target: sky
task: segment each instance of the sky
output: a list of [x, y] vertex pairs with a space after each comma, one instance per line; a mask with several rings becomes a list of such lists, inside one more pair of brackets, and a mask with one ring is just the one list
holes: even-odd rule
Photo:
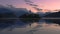
[[[38, 8], [51, 10], [60, 9], [60, 0], [29, 0], [33, 2], [34, 2], [35, 5], [38, 5]], [[33, 11], [33, 12], [36, 11], [34, 8], [31, 8], [33, 7], [27, 4], [26, 3], [24, 0], [0, 0], [0, 4], [4, 5], [8, 5], [6, 4], [11, 5], [12, 5], [16, 7], [17, 8], [26, 8]]]

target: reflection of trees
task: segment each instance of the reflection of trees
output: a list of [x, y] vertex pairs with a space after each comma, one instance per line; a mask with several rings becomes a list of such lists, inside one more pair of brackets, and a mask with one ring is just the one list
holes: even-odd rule
[[39, 19], [19, 19], [26, 24], [28, 24], [31, 28], [31, 24], [36, 23], [34, 22], [39, 22]]
[[60, 25], [60, 19], [45, 19], [46, 22], [51, 23], [55, 23]]
[[12, 13], [3, 13], [5, 14], [0, 14], [0, 18], [17, 18], [15, 17], [17, 16]]
[[8, 29], [6, 30], [11, 31], [15, 28], [24, 28], [29, 24], [30, 27], [32, 23], [28, 23], [20, 21], [20, 20], [11, 19], [5, 20], [6, 19], [2, 20], [4, 19], [1, 20], [0, 18], [0, 31], [5, 30], [3, 29]]
[[15, 20], [11, 20], [13, 19], [9, 20], [0, 20], [0, 31], [10, 27], [12, 27], [12, 25], [14, 25]]
[[16, 20], [14, 19], [9, 19], [7, 20], [3, 19], [5, 20], [0, 20], [0, 31], [4, 30], [5, 29], [9, 30], [7, 31], [12, 31], [13, 29], [17, 27]]
[[28, 23], [39, 22], [40, 19], [35, 18], [37, 19], [31, 18], [25, 18], [23, 19], [19, 19], [22, 21], [26, 23]]
[[33, 28], [32, 28], [32, 27], [33, 24], [39, 22], [40, 19], [20, 19], [21, 21], [29, 25], [32, 29], [28, 31], [27, 30], [26, 34], [30, 33], [28, 34], [32, 34], [38, 30], [36, 29], [42, 26], [40, 25], [39, 25]]

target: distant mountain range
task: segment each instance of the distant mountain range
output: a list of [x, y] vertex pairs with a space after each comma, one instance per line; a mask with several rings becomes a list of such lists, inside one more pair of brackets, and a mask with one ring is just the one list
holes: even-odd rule
[[24, 14], [30, 12], [25, 8], [15, 8], [9, 7], [1, 6], [0, 9], [0, 14], [9, 13], [13, 13], [18, 17]]
[[51, 13], [49, 14], [44, 16], [44, 17], [55, 18], [60, 18], [60, 11], [58, 12]]

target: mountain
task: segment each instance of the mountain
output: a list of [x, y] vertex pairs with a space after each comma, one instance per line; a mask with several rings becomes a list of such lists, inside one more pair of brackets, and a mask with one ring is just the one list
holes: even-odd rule
[[14, 8], [13, 10], [17, 17], [24, 15], [22, 14], [27, 14], [29, 11], [25, 8]]
[[27, 14], [29, 11], [25, 8], [17, 8], [9, 6], [6, 6], [0, 5], [0, 17], [6, 17], [10, 16], [13, 17], [13, 15], [17, 17], [24, 15], [22, 14]]
[[55, 18], [60, 18], [60, 11], [58, 12], [51, 13], [43, 17]]
[[12, 10], [6, 7], [0, 7], [0, 18], [16, 18], [16, 16]]

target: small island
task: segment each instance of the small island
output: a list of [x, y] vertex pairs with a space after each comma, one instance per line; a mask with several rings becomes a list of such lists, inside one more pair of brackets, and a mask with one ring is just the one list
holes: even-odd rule
[[38, 21], [41, 17], [37, 14], [31, 13], [33, 14], [25, 14], [19, 17], [22, 21]]
[[39, 18], [41, 17], [37, 14], [25, 14], [19, 17], [20, 18]]

